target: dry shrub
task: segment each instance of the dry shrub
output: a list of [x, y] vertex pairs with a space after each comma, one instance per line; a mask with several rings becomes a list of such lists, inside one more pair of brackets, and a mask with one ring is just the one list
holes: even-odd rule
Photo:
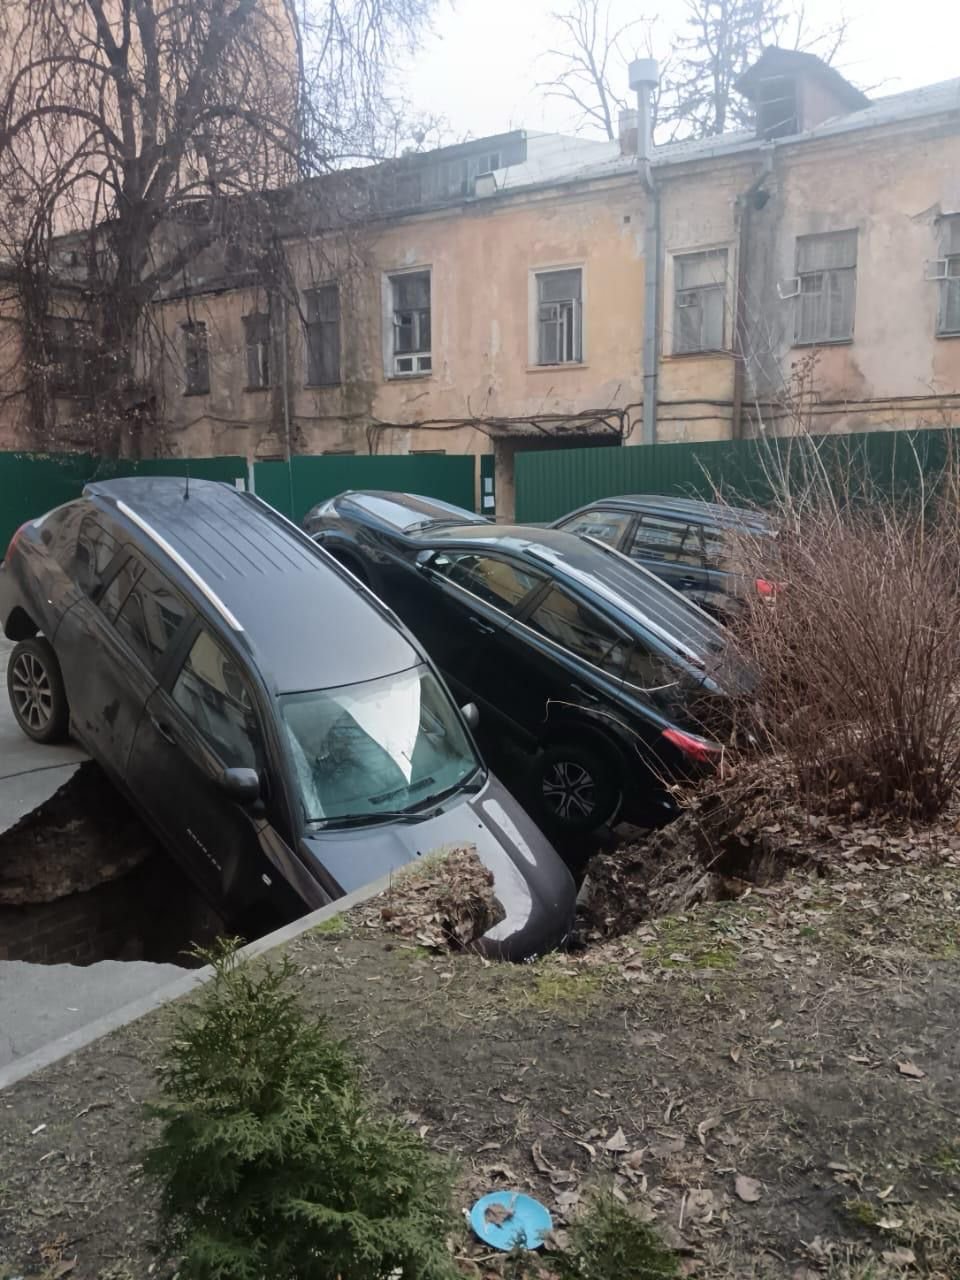
[[735, 553], [748, 577], [775, 581], [779, 590], [773, 598], [749, 590], [742, 614], [731, 625], [736, 645], [758, 673], [754, 707], [761, 740], [783, 754], [809, 807], [853, 815], [882, 812], [927, 820], [944, 807], [960, 777], [960, 585], [957, 566], [960, 547], [960, 473], [952, 459], [932, 481], [918, 472], [909, 495], [883, 493], [868, 476], [846, 473], [840, 480], [820, 469], [816, 447], [811, 444], [802, 470], [773, 477], [773, 515], [780, 528], [778, 539], [741, 537]]

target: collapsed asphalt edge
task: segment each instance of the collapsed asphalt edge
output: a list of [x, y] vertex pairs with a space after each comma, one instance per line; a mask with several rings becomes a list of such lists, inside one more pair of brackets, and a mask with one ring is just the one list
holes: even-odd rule
[[[190, 993], [213, 977], [213, 970], [208, 966], [200, 969], [188, 971], [184, 976], [85, 1025], [0, 1068], [0, 1091], [58, 1061], [70, 1056], [110, 1033], [136, 1021], [162, 1006]], [[319, 925], [373, 898], [390, 887], [394, 876], [387, 875], [245, 946], [240, 953], [244, 958], [254, 958], [281, 946], [310, 931]]]

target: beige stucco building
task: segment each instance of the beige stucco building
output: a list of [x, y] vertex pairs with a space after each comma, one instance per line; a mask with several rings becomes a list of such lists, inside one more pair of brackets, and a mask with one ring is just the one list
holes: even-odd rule
[[[758, 131], [655, 148], [648, 159], [636, 155], [638, 130], [628, 117], [620, 144], [518, 132], [421, 155], [363, 172], [361, 200], [344, 175], [285, 196], [276, 214], [285, 267], [269, 281], [213, 257], [197, 264], [185, 286], [155, 304], [164, 342], [153, 356], [165, 452], [279, 457], [291, 452], [470, 452], [496, 455], [499, 512], [510, 511], [515, 450], [598, 443], [705, 440], [805, 429], [832, 432], [960, 423], [960, 79], [871, 102], [813, 57], [768, 50], [743, 84], [758, 108]], [[656, 315], [655, 341], [645, 341], [644, 316]]]

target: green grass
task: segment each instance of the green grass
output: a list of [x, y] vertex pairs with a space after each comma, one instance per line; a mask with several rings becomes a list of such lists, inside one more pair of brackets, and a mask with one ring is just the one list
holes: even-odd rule
[[337, 914], [322, 922], [313, 929], [314, 934], [326, 936], [340, 936], [347, 932], [349, 927], [346, 917], [342, 914]]

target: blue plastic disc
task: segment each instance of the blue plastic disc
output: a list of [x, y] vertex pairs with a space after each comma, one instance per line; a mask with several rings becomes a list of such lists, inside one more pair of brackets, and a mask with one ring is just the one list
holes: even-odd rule
[[[545, 1237], [552, 1229], [552, 1218], [546, 1207], [534, 1198], [523, 1193], [506, 1190], [491, 1193], [483, 1197], [475, 1203], [470, 1212], [470, 1224], [476, 1235], [485, 1243], [496, 1249], [508, 1251], [518, 1246], [531, 1250], [541, 1247]], [[492, 1206], [501, 1206], [509, 1211], [510, 1216], [501, 1221], [487, 1219], [487, 1210]]]

